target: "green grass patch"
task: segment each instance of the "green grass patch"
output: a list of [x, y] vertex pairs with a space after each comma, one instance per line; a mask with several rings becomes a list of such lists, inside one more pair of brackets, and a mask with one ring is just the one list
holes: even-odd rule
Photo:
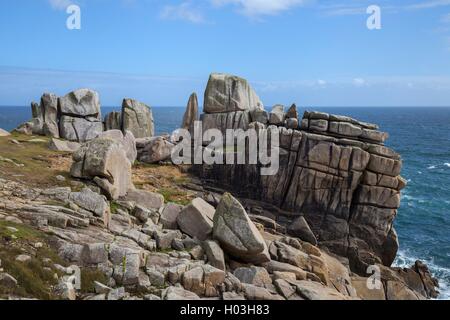
[[97, 269], [91, 268], [83, 268], [81, 271], [81, 292], [84, 293], [94, 293], [95, 290], [94, 283], [96, 281], [106, 285], [108, 280], [107, 276], [101, 271]]
[[164, 196], [165, 202], [171, 202], [176, 203], [182, 205], [187, 205], [189, 204], [191, 200], [187, 194], [181, 190], [169, 188], [162, 188], [158, 190], [159, 191], [157, 192]]

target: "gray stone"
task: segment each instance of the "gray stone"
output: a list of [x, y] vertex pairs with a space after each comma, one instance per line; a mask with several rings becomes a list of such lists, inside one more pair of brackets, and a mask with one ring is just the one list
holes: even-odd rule
[[107, 189], [108, 193], [114, 190], [113, 198], [115, 201], [119, 197], [127, 194], [128, 190], [134, 188], [131, 178], [131, 164], [121, 144], [111, 139], [103, 139], [99, 138], [91, 141], [85, 144], [73, 154], [73, 158], [74, 162], [71, 169], [71, 175], [77, 178], [94, 179], [96, 176], [107, 180], [113, 187]]
[[209, 264], [216, 268], [226, 271], [225, 259], [223, 250], [222, 249], [219, 244], [215, 241], [205, 241], [203, 244], [203, 248], [206, 254], [208, 261]]
[[209, 238], [212, 232], [213, 225], [213, 221], [215, 209], [201, 198], [197, 198], [192, 201], [190, 205], [186, 206], [179, 214], [177, 218], [177, 222], [179, 227], [182, 231], [190, 236], [198, 239], [203, 241]]
[[0, 273], [0, 286], [10, 289], [13, 289], [17, 287], [18, 283], [18, 281], [8, 273]]
[[101, 119], [100, 114], [100, 104], [99, 97], [98, 93], [89, 89], [80, 89], [69, 93], [65, 97], [60, 97], [59, 100], [60, 111], [62, 114], [71, 115], [82, 117], [94, 116], [98, 119]]
[[76, 142], [67, 141], [61, 140], [54, 138], [52, 138], [49, 142], [49, 149], [51, 150], [64, 152], [68, 152], [72, 153], [78, 150], [80, 146], [80, 144]]
[[132, 132], [135, 138], [143, 138], [150, 137], [154, 136], [154, 122], [151, 108], [148, 106], [138, 101], [131, 99], [124, 99], [122, 106], [122, 129], [125, 133], [127, 130]]
[[182, 280], [182, 284], [185, 289], [195, 293], [196, 294], [202, 296], [213, 297], [218, 296], [219, 292], [216, 288], [223, 283], [225, 279], [225, 272], [222, 270], [213, 267], [209, 265], [204, 265], [202, 266], [196, 267], [184, 273]]
[[82, 118], [63, 115], [60, 119], [59, 126], [59, 130], [61, 138], [71, 141], [80, 142], [85, 142], [93, 139], [97, 137], [103, 130], [103, 125], [101, 121], [96, 118]]
[[158, 210], [164, 205], [164, 197], [160, 194], [143, 190], [136, 189], [132, 189], [121, 199], [124, 201], [134, 202], [135, 204], [151, 210], [151, 209]]
[[20, 254], [22, 255], [18, 255], [15, 259], [15, 261], [19, 262], [24, 263], [31, 261], [31, 256], [24, 254]]
[[171, 248], [173, 240], [178, 238], [178, 239], [182, 237], [182, 235], [180, 231], [176, 230], [164, 230], [162, 231], [157, 231], [154, 233], [154, 237], [156, 241], [157, 245], [157, 247], [161, 250], [163, 250]]
[[263, 124], [267, 124], [269, 121], [269, 114], [267, 111], [258, 109], [255, 109], [250, 112], [252, 122], [257, 122]]
[[58, 99], [56, 95], [49, 93], [45, 93], [41, 98], [41, 104], [43, 123], [42, 134], [55, 138], [59, 138], [60, 134], [59, 135], [58, 120]]
[[214, 73], [210, 75], [210, 76], [205, 93], [204, 106], [204, 113], [218, 113], [238, 111], [248, 111], [256, 109], [263, 110], [263, 105], [258, 96], [245, 79], [230, 75]]
[[156, 163], [170, 159], [175, 145], [171, 142], [165, 137], [155, 137], [147, 140], [143, 143], [143, 147], [138, 149], [138, 158], [140, 162], [147, 163], [151, 164]]
[[183, 206], [173, 203], [168, 203], [164, 208], [162, 211], [159, 222], [162, 224], [164, 229], [172, 229], [176, 230], [178, 227], [177, 220], [178, 214], [182, 211], [183, 207]]
[[301, 216], [297, 218], [288, 226], [288, 232], [289, 234], [298, 238], [302, 240], [310, 243], [313, 245], [317, 245], [317, 240], [314, 234], [311, 230], [308, 224], [304, 218], [305, 217]]
[[136, 141], [133, 135], [130, 131], [126, 131], [124, 135], [121, 130], [110, 130], [101, 133], [97, 138], [106, 139], [110, 139], [115, 141], [119, 143], [123, 146], [125, 152], [131, 164], [132, 164], [136, 161], [137, 157]]
[[68, 282], [63, 278], [58, 284], [55, 289], [55, 294], [59, 296], [61, 299], [66, 300], [76, 300], [76, 292], [74, 287], [72, 283]]
[[164, 290], [162, 294], [163, 301], [164, 300], [200, 300], [199, 296], [196, 294], [179, 287], [175, 287], [171, 286]]
[[239, 202], [233, 197], [229, 193], [225, 193], [222, 198], [216, 210], [214, 218], [214, 228], [213, 232], [214, 238], [218, 240], [224, 250], [229, 254], [243, 261], [257, 264], [270, 261], [266, 244], [260, 233], [248, 216], [245, 210]]
[[276, 294], [272, 294], [270, 291], [265, 288], [260, 287], [249, 284], [242, 284], [245, 294], [246, 298], [249, 300], [284, 300], [282, 297]]
[[257, 286], [264, 287], [267, 285], [273, 284], [269, 274], [265, 268], [261, 267], [251, 266], [253, 267], [245, 267], [237, 268], [233, 273], [242, 283], [251, 284]]
[[279, 126], [283, 124], [285, 119], [284, 106], [280, 105], [275, 105], [269, 115], [269, 122], [271, 125], [275, 125]]
[[192, 93], [192, 94], [189, 99], [185, 113], [183, 117], [183, 120], [181, 126], [182, 129], [190, 130], [193, 128], [194, 122], [198, 120], [199, 116], [198, 105], [198, 99], [196, 93]]

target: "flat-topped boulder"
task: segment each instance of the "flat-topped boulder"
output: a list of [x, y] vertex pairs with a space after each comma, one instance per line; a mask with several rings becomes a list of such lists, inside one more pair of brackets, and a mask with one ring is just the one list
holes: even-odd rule
[[256, 109], [262, 109], [264, 108], [263, 104], [253, 89], [245, 79], [231, 75], [216, 73], [210, 75], [205, 93], [204, 106], [204, 113], [219, 113], [241, 111], [250, 111]]

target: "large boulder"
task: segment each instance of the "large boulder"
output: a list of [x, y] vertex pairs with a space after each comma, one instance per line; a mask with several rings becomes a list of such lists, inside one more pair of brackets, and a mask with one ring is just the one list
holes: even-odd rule
[[136, 100], [130, 99], [124, 99], [122, 106], [122, 113], [121, 117], [122, 125], [122, 129], [124, 132], [128, 130], [132, 132], [135, 138], [143, 138], [150, 137], [154, 136], [154, 123], [152, 111], [150, 107]]
[[212, 232], [213, 228], [213, 221], [215, 209], [201, 198], [197, 198], [192, 201], [190, 205], [186, 206], [179, 214], [177, 218], [177, 222], [179, 227], [182, 231], [190, 236], [198, 239], [203, 241], [209, 238]]
[[256, 109], [263, 110], [263, 104], [255, 92], [245, 79], [230, 75], [225, 74], [213, 73], [210, 76], [205, 93], [204, 106], [204, 113], [221, 113], [239, 111], [250, 111]]
[[92, 90], [88, 89], [80, 89], [69, 93], [65, 96], [59, 98], [60, 113], [67, 115], [71, 115], [77, 117], [94, 117], [98, 118], [101, 113], [100, 110], [100, 102], [98, 93]]
[[136, 140], [132, 132], [127, 131], [123, 135], [122, 131], [114, 129], [115, 130], [111, 130], [103, 132], [97, 138], [110, 139], [116, 141], [122, 145], [131, 164], [134, 164], [137, 158]]
[[41, 105], [43, 122], [43, 126], [42, 130], [44, 135], [52, 137], [59, 138], [58, 117], [58, 99], [56, 95], [49, 93], [45, 93], [41, 98]]
[[156, 163], [170, 159], [173, 150], [175, 145], [172, 143], [165, 137], [159, 136], [161, 137], [156, 137], [144, 139], [137, 139], [137, 145], [138, 159], [140, 162], [147, 163], [151, 164]]
[[134, 188], [132, 183], [131, 174], [131, 164], [122, 145], [116, 141], [108, 139], [97, 138], [83, 145], [73, 155], [73, 162], [71, 170], [71, 175], [77, 178], [81, 178], [94, 180], [94, 178], [100, 179], [103, 183], [97, 183], [101, 188], [105, 190], [112, 199], [116, 199], [127, 194], [128, 190]]
[[76, 142], [62, 140], [54, 138], [52, 138], [49, 142], [49, 149], [55, 151], [65, 152], [69, 152], [72, 153], [76, 151], [80, 148], [81, 144]]
[[159, 210], [164, 204], [164, 197], [160, 194], [144, 190], [130, 189], [126, 195], [121, 199], [124, 201], [132, 202], [136, 205], [141, 206], [147, 209], [152, 210]]
[[195, 121], [197, 121], [199, 117], [198, 104], [198, 99], [196, 93], [193, 93], [190, 97], [187, 106], [182, 122], [181, 127], [183, 129], [190, 130], [193, 126]]
[[80, 89], [69, 93], [63, 97], [59, 98], [59, 108], [61, 116], [59, 122], [59, 131], [61, 138], [72, 141], [85, 142], [96, 138], [103, 130], [103, 124], [101, 120], [101, 116], [100, 103], [98, 93], [89, 89]]
[[31, 121], [33, 134], [50, 136], [52, 137], [59, 138], [58, 119], [58, 98], [56, 95], [49, 93], [44, 93], [41, 99], [40, 104], [33, 102], [31, 103], [32, 117], [33, 117]]
[[213, 234], [214, 238], [218, 240], [225, 252], [242, 261], [256, 264], [271, 261], [266, 244], [262, 236], [256, 227], [250, 219], [247, 213], [241, 204], [230, 193], [225, 193], [222, 198], [216, 210], [214, 217], [214, 221]]

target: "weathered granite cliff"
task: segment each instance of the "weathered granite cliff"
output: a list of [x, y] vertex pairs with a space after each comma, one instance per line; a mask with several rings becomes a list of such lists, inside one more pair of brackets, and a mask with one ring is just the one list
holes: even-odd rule
[[260, 165], [197, 165], [196, 170], [205, 181], [221, 186], [243, 197], [260, 200], [273, 206], [262, 212], [284, 226], [289, 226], [303, 216], [319, 244], [340, 255], [348, 257], [354, 270], [365, 273], [368, 265], [379, 263], [390, 266], [395, 258], [398, 247], [397, 235], [393, 226], [393, 222], [400, 204], [400, 191], [407, 183], [400, 175], [402, 163], [399, 154], [383, 145], [388, 135], [379, 131], [377, 125], [361, 122], [348, 117], [306, 111], [302, 119], [296, 119], [295, 105], [286, 115], [283, 107], [278, 105], [269, 113], [265, 111], [253, 90], [245, 80], [232, 76], [212, 75], [205, 93], [205, 112], [202, 116], [203, 129], [218, 128], [222, 130], [241, 128], [245, 130], [250, 128], [267, 129], [273, 134], [275, 130], [279, 135], [280, 157], [280, 168], [277, 174], [272, 176], [260, 176]]
[[[106, 116], [106, 131], [99, 130], [99, 97], [91, 90], [76, 91], [63, 98], [45, 94], [40, 105], [33, 105], [33, 119], [11, 134], [0, 129], [0, 299], [171, 300], [219, 299], [226, 300], [418, 300], [438, 297], [437, 283], [424, 264], [418, 261], [410, 268], [389, 268], [398, 248], [393, 222], [405, 182], [400, 176], [401, 160], [397, 154], [383, 145], [387, 136], [374, 125], [343, 117], [308, 111], [300, 120], [295, 104], [286, 112], [279, 104], [269, 113], [264, 110], [260, 99], [244, 79], [232, 76], [213, 74], [208, 85], [202, 119], [205, 128], [254, 128], [279, 134], [280, 170], [274, 176], [260, 176], [259, 165], [201, 165], [193, 167], [204, 181], [189, 174], [187, 167], [170, 165], [171, 150], [180, 142], [171, 136], [135, 138], [150, 135], [154, 124], [147, 107], [135, 101], [124, 101], [123, 112]], [[198, 110], [197, 96], [191, 95], [182, 127], [192, 129]], [[80, 269], [79, 284], [72, 273]], [[78, 142], [56, 139], [58, 135]], [[227, 188], [236, 195], [224, 192], [219, 187]], [[57, 99], [58, 115], [53, 115]], [[375, 267], [367, 274], [367, 265]], [[73, 118], [62, 122], [63, 117]]]

